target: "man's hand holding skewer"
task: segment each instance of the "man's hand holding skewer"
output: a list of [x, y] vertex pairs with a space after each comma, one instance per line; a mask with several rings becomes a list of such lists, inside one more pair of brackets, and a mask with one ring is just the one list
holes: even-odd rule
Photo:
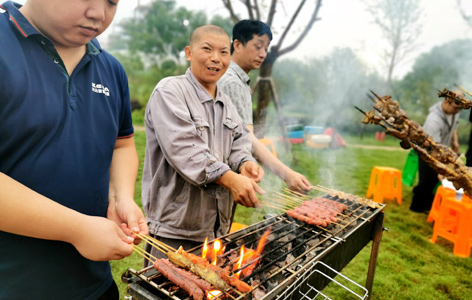
[[258, 200], [256, 193], [265, 194], [265, 191], [260, 187], [257, 184], [254, 180], [247, 177], [241, 174], [238, 174], [232, 171], [228, 171], [220, 177], [220, 179], [216, 180], [215, 183], [219, 184], [230, 190], [235, 201], [240, 204], [244, 206], [249, 207], [262, 208]]
[[137, 232], [145, 235], [149, 234], [147, 223], [143, 213], [141, 209], [136, 204], [133, 199], [118, 199], [114, 201], [110, 201], [107, 213], [107, 219], [115, 222], [123, 231], [126, 235], [134, 238], [133, 243], [138, 245], [142, 240], [137, 236], [131, 233], [131, 231]]
[[253, 180], [257, 183], [260, 182], [263, 177], [264, 177], [265, 173], [261, 166], [260, 167], [257, 163], [250, 161], [246, 161], [248, 162], [243, 163], [239, 170], [241, 175], [245, 176]]

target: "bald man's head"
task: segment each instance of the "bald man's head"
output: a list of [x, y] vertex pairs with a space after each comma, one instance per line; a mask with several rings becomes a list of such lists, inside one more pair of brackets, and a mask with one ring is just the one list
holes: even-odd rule
[[229, 42], [229, 37], [227, 33], [221, 28], [215, 25], [204, 25], [195, 29], [192, 33], [190, 39], [189, 46], [191, 47], [197, 43], [205, 36], [209, 34], [214, 35], [219, 35], [226, 36]]
[[208, 92], [214, 97], [216, 92], [216, 84], [219, 79], [226, 71], [231, 61], [230, 50], [230, 41], [229, 37], [225, 31], [219, 27], [214, 25], [207, 25], [196, 28], [192, 33], [189, 46], [185, 47], [185, 52], [187, 60], [190, 61], [190, 69], [193, 74]]

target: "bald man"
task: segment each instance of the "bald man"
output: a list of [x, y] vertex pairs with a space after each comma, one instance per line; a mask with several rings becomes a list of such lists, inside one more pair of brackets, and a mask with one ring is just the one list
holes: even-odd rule
[[[230, 62], [230, 41], [228, 35], [219, 26], [207, 25], [198, 28], [192, 33], [189, 45], [185, 49], [186, 58], [191, 64], [185, 75], [165, 78], [158, 83], [151, 96], [145, 112], [146, 147], [142, 186], [142, 203], [152, 236], [175, 248], [182, 246], [186, 249], [199, 245], [207, 238], [213, 239], [229, 232], [235, 208], [235, 202], [248, 207], [259, 207], [256, 193], [265, 193], [256, 183], [260, 181], [264, 173], [251, 155], [251, 142], [248, 129], [244, 125], [231, 101], [217, 86], [217, 81], [226, 71]], [[161, 253], [146, 244], [146, 250], [156, 257], [164, 257]]]

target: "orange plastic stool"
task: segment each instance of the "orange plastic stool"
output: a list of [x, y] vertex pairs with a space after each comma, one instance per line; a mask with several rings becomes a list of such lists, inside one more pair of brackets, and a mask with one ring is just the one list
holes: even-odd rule
[[274, 143], [272, 139], [269, 139], [263, 138], [258, 140], [260, 141], [260, 142], [269, 148], [269, 149], [276, 158], [277, 156], [277, 155]]
[[437, 189], [433, 202], [431, 209], [428, 215], [427, 222], [432, 222], [437, 220], [439, 216], [441, 202], [443, 198], [448, 197], [455, 197], [456, 192], [453, 190], [440, 185]]
[[435, 243], [438, 236], [446, 239], [454, 243], [453, 252], [454, 255], [462, 257], [469, 257], [471, 252], [472, 242], [472, 203], [469, 197], [464, 195], [462, 200], [456, 200], [455, 197], [444, 197], [441, 202], [439, 216], [435, 222], [431, 242]]
[[402, 188], [401, 171], [395, 168], [379, 166], [375, 166], [372, 170], [369, 185], [367, 192], [366, 197], [367, 198], [379, 203], [383, 203], [385, 198], [390, 199], [396, 199], [397, 203], [401, 205], [402, 203]]
[[233, 222], [230, 229], [230, 233], [237, 231], [244, 228], [248, 227], [249, 226], [239, 223]]

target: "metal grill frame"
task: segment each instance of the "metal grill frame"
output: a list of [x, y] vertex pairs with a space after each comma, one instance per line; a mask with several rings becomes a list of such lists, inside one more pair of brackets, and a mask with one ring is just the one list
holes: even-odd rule
[[[285, 280], [265, 295], [261, 300], [267, 300], [276, 299], [278, 295], [282, 294], [288, 286], [294, 282], [301, 276], [307, 273], [310, 266], [317, 261], [322, 261], [327, 265], [331, 265], [335, 270], [340, 271], [351, 259], [355, 257], [360, 250], [371, 240], [373, 241], [366, 284], [365, 288], [370, 296], [372, 288], [379, 246], [382, 233], [384, 216], [382, 210], [386, 206], [382, 204], [382, 208], [374, 210], [372, 214], [367, 218], [359, 218], [363, 221], [344, 235], [340, 237], [333, 237], [333, 243], [315, 257], [308, 262], [304, 262], [304, 265], [299, 265], [299, 269], [291, 275]], [[152, 282], [153, 277], [149, 277], [148, 273], [152, 274], [156, 272], [153, 267], [149, 267], [140, 271], [130, 269], [121, 277], [124, 282], [129, 283], [128, 292], [131, 296], [131, 299], [141, 300], [160, 299], [166, 299], [181, 300], [190, 298], [179, 298], [159, 287], [156, 283]], [[239, 239], [245, 235], [256, 231], [265, 224], [270, 224], [272, 218], [254, 224], [240, 230], [219, 238], [224, 241], [233, 241]], [[318, 289], [321, 290], [331, 281], [324, 278], [318, 284]], [[143, 288], [141, 282], [144, 282], [154, 288]], [[162, 293], [162, 297], [155, 295], [155, 289]], [[193, 253], [198, 252], [199, 247], [188, 251]], [[140, 280], [130, 280], [131, 274], [135, 276]], [[281, 218], [286, 214], [273, 216], [273, 218]], [[239, 297], [235, 300], [247, 299], [247, 297]], [[345, 242], [350, 240], [350, 244]], [[369, 232], [368, 236], [364, 233]]]

